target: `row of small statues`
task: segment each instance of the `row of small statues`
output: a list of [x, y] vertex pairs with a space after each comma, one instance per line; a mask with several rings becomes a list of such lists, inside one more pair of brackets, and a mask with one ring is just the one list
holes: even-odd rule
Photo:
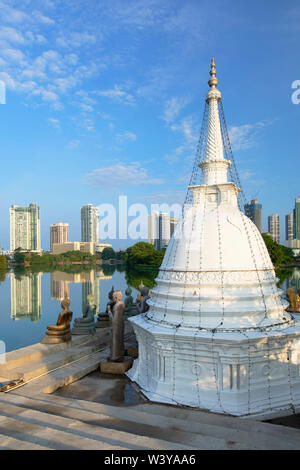
[[133, 300], [131, 287], [127, 287], [125, 293], [126, 295], [124, 303], [122, 300], [122, 295], [121, 291], [115, 291], [113, 286], [108, 296], [109, 300], [106, 307], [106, 312], [98, 315], [98, 320], [95, 325], [96, 305], [92, 294], [88, 294], [88, 302], [82, 317], [75, 318], [72, 333], [70, 329], [70, 324], [72, 320], [73, 312], [69, 311], [70, 302], [67, 293], [61, 303], [63, 310], [59, 315], [56, 325], [49, 325], [45, 336], [42, 343], [47, 344], [53, 344], [71, 341], [71, 335], [95, 334], [96, 328], [110, 326], [116, 331], [112, 333], [112, 337], [117, 335], [118, 339], [124, 336], [124, 317], [146, 312], [149, 308], [147, 301], [150, 297], [148, 288], [141, 283], [139, 287], [139, 293], [135, 304]]
[[[137, 314], [144, 313], [150, 308], [147, 302], [150, 298], [149, 293], [149, 288], [143, 285], [142, 280], [139, 288], [139, 292], [135, 304], [132, 294], [132, 290], [129, 285], [125, 291], [126, 296], [124, 300], [125, 310], [125, 315], [132, 315]], [[114, 293], [114, 288], [113, 286], [108, 295], [109, 301], [106, 307], [106, 313], [108, 313], [108, 307], [112, 308], [114, 303], [113, 297]]]

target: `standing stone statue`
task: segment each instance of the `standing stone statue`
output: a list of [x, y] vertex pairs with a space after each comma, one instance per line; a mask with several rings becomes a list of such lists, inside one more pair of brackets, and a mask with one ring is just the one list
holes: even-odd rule
[[145, 286], [143, 286], [140, 291], [140, 296], [138, 301], [137, 299], [137, 303], [136, 306], [139, 314], [140, 313], [144, 313], [148, 311], [149, 309], [149, 305], [147, 304], [147, 300], [150, 299], [149, 292], [149, 288]]
[[67, 293], [65, 296], [61, 303], [63, 310], [59, 315], [56, 325], [49, 325], [47, 328], [46, 334], [42, 341], [43, 344], [55, 344], [68, 342], [71, 340], [70, 323], [72, 319], [73, 312], [69, 310], [70, 300]]
[[114, 304], [112, 309], [108, 304], [108, 313], [112, 327], [111, 338], [110, 361], [115, 362], [122, 362], [124, 359], [124, 319], [123, 317], [125, 309], [125, 305], [122, 299], [122, 295], [121, 291], [117, 291], [113, 293], [113, 298]]

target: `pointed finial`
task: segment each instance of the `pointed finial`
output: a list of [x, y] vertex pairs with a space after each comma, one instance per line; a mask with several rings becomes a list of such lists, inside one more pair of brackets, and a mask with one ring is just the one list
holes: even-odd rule
[[215, 88], [218, 84], [218, 79], [216, 78], [216, 74], [215, 61], [213, 56], [211, 60], [211, 65], [210, 74], [211, 78], [209, 79], [208, 83], [210, 87]]

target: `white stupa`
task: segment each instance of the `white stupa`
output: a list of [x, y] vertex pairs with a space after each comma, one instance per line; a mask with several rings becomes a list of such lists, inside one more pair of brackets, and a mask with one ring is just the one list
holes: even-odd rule
[[237, 199], [240, 190], [233, 181], [229, 182], [227, 173], [231, 163], [224, 155], [224, 137], [221, 130], [220, 115], [221, 92], [216, 88], [218, 83], [214, 60], [212, 60], [209, 83], [210, 89], [206, 96], [208, 114], [203, 158], [199, 163], [203, 176], [203, 184], [188, 187], [193, 194], [193, 203], [185, 210], [182, 223], [178, 224], [166, 251], [149, 303], [150, 308], [147, 313], [131, 318], [139, 346], [139, 357], [128, 374], [131, 380], [137, 383], [144, 394], [152, 401], [183, 405], [236, 415], [265, 414], [281, 409], [294, 408], [300, 403], [300, 323], [285, 310], [288, 304], [281, 297], [282, 292], [277, 288], [274, 269], [264, 242], [258, 229], [239, 209]]

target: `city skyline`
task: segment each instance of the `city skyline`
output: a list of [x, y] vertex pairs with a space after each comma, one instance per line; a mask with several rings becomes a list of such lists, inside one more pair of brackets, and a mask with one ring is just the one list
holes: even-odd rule
[[[211, 56], [215, 56], [226, 109], [226, 118], [234, 154], [247, 201], [255, 199], [257, 192], [263, 205], [263, 231], [267, 230], [267, 216], [276, 210], [282, 221], [300, 191], [298, 181], [300, 137], [298, 130], [300, 104], [292, 103], [293, 83], [300, 79], [300, 66], [297, 60], [300, 10], [298, 2], [291, 0], [287, 5], [274, 1], [235, 2], [217, 1], [213, 4], [191, 0], [183, 3], [178, 0], [162, 2], [155, 0], [145, 3], [140, 0], [130, 1], [125, 5], [119, 1], [71, 0], [66, 4], [35, 0], [23, 4], [2, 0], [1, 7], [3, 20], [0, 30], [0, 79], [6, 86], [6, 101], [0, 107], [3, 194], [0, 206], [0, 246], [9, 247], [9, 231], [7, 209], [11, 204], [24, 205], [37, 200], [42, 212], [41, 246], [49, 246], [49, 225], [58, 220], [67, 220], [75, 240], [79, 240], [81, 231], [78, 209], [91, 200], [95, 206], [105, 202], [114, 204], [121, 193], [127, 195], [129, 203], [151, 202], [183, 203], [187, 179], [191, 171], [199, 136], [203, 107], [201, 97], [206, 91], [207, 64]], [[112, 242], [115, 249], [129, 246], [126, 240]], [[281, 239], [284, 240], [284, 224], [281, 223]]]
[[[262, 233], [271, 233], [272, 238], [283, 246], [287, 240], [300, 240], [299, 233], [296, 227], [299, 226], [300, 198], [296, 197], [294, 198], [295, 208], [283, 217], [273, 213], [267, 216], [267, 226], [264, 230], [261, 225], [262, 213], [262, 204], [259, 204], [257, 199], [251, 201], [244, 206], [244, 212], [258, 227]], [[91, 204], [87, 204], [81, 207], [80, 211], [81, 229], [81, 242], [87, 242], [88, 239], [93, 239], [92, 243], [100, 244], [108, 241], [99, 239], [99, 209]], [[54, 236], [56, 240], [54, 243], [81, 243], [69, 240], [69, 223], [58, 222], [54, 224], [50, 224], [50, 234], [49, 238], [50, 250], [47, 249], [39, 244], [41, 251], [51, 251], [52, 244], [51, 240]], [[152, 218], [156, 215], [165, 216], [172, 225], [168, 226], [166, 236], [159, 236], [160, 240], [165, 238], [169, 240], [179, 219], [172, 217], [167, 213], [154, 211], [149, 213], [147, 222], [148, 228], [148, 238], [142, 239], [155, 245], [153, 233], [160, 228], [150, 228]], [[10, 214], [10, 226], [13, 219], [12, 212], [30, 213], [32, 206], [34, 211], [38, 210], [38, 228], [37, 233], [41, 231], [40, 218], [40, 207], [35, 203], [30, 203], [28, 207], [14, 205], [9, 208]], [[273, 231], [270, 227], [273, 223], [274, 215], [278, 219], [276, 231], [276, 236], [274, 236]], [[127, 240], [129, 242], [127, 246], [130, 246], [137, 241], [128, 237]], [[10, 248], [15, 242], [10, 239]], [[162, 232], [167, 229], [161, 228]], [[40, 236], [37, 236], [38, 240], [40, 240]], [[14, 251], [10, 249], [4, 251]], [[118, 244], [120, 240], [116, 239]], [[280, 221], [282, 217], [283, 222]], [[98, 221], [95, 226], [96, 220]]]

